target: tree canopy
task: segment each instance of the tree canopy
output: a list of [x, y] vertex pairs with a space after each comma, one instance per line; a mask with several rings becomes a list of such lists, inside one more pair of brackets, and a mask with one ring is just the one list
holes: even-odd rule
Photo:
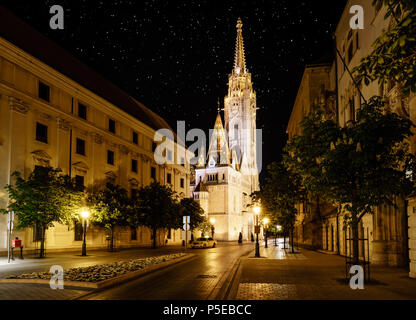
[[[67, 175], [61, 174], [61, 170], [50, 167], [42, 167], [36, 166], [27, 179], [23, 178], [20, 172], [15, 172], [11, 175], [15, 180], [15, 184], [6, 186], [9, 196], [10, 201], [7, 209], [16, 213], [18, 217], [16, 227], [18, 229], [29, 227], [37, 227], [41, 234], [41, 245], [40, 256], [42, 257], [44, 253], [44, 241], [45, 230], [53, 226], [53, 223], [70, 224], [75, 217], [80, 213], [80, 208], [84, 194], [77, 185], [75, 179], [71, 178]], [[2, 213], [8, 213], [3, 208]]]
[[175, 229], [182, 228], [182, 217], [177, 195], [169, 186], [163, 185], [157, 182], [153, 182], [149, 185], [143, 187], [138, 190], [138, 198], [140, 202], [139, 209], [139, 218], [140, 224], [147, 226], [152, 230], [153, 238], [153, 247], [157, 246], [156, 236], [158, 229], [174, 228]]

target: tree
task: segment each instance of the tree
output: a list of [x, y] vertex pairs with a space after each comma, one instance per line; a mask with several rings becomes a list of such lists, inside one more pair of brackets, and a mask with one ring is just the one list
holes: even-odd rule
[[399, 83], [404, 94], [408, 94], [416, 91], [416, 5], [414, 0], [373, 0], [373, 4], [378, 11], [383, 5], [388, 9], [384, 18], [393, 17], [395, 25], [376, 39], [373, 45], [374, 49], [369, 55], [363, 58], [358, 66], [353, 70], [359, 83], [364, 82], [367, 86], [372, 81], [376, 81], [383, 83], [389, 80]]
[[[395, 206], [395, 197], [410, 194], [414, 189], [412, 179], [415, 161], [414, 156], [408, 153], [408, 146], [405, 142], [411, 135], [411, 121], [385, 109], [381, 97], [374, 97], [367, 103], [363, 104], [358, 112], [356, 121], [351, 121], [344, 127], [339, 127], [322, 118], [319, 110], [307, 116], [301, 124], [302, 134], [293, 138], [287, 145], [288, 155], [286, 160], [290, 167], [301, 175], [304, 184], [310, 192], [318, 194], [335, 204], [341, 205], [347, 213], [344, 217], [345, 226], [351, 226], [353, 237], [353, 262], [358, 263], [359, 256], [358, 247], [358, 223], [365, 214], [373, 212], [373, 208], [382, 204], [387, 204]], [[316, 150], [311, 150], [311, 154], [306, 153], [316, 145]]]
[[255, 197], [259, 198], [262, 204], [263, 209], [271, 220], [273, 224], [278, 224], [282, 226], [284, 233], [291, 233], [292, 245], [292, 252], [293, 250], [293, 231], [297, 213], [296, 204], [303, 199], [305, 195], [305, 191], [302, 185], [302, 180], [300, 176], [293, 171], [291, 171], [287, 165], [282, 162], [274, 162], [267, 166], [267, 176], [260, 192]]
[[162, 185], [157, 182], [152, 182], [150, 185], [143, 187], [138, 190], [138, 198], [140, 202], [139, 209], [139, 220], [141, 224], [147, 226], [152, 230], [153, 242], [153, 248], [157, 248], [157, 230], [164, 228], [173, 228], [175, 229], [182, 228], [182, 222], [181, 209], [175, 192], [168, 186]]
[[204, 221], [199, 224], [197, 228], [201, 231], [202, 236], [205, 236], [206, 234], [210, 234], [212, 230], [212, 225], [208, 220], [204, 219]]
[[[32, 227], [40, 231], [40, 237], [41, 244], [39, 256], [44, 258], [45, 244], [45, 233], [48, 228], [53, 226], [54, 223], [70, 224], [75, 217], [79, 214], [80, 208], [84, 194], [76, 183], [75, 179], [71, 179], [68, 175], [61, 174], [61, 170], [50, 167], [42, 167], [36, 166], [27, 179], [23, 178], [20, 172], [13, 172], [12, 177], [16, 179], [14, 185], [7, 185], [6, 188], [8, 192], [10, 201], [7, 209], [16, 212], [18, 219], [16, 229]], [[9, 211], [2, 209], [1, 213], [6, 213]]]
[[131, 200], [128, 196], [128, 192], [123, 188], [107, 183], [106, 188], [97, 192], [90, 194], [88, 200], [92, 213], [90, 219], [91, 222], [96, 225], [108, 229], [110, 232], [110, 251], [113, 251], [114, 247], [114, 231], [116, 226], [126, 226], [133, 222], [129, 219], [132, 215], [133, 205]]
[[184, 216], [190, 216], [190, 230], [192, 231], [198, 227], [199, 225], [205, 221], [204, 212], [204, 211], [201, 207], [198, 202], [191, 198], [184, 198], [180, 200], [181, 215]]

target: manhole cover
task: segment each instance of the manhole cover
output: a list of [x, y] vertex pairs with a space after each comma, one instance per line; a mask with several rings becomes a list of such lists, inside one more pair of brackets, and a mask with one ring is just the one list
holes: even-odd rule
[[199, 275], [195, 278], [216, 278], [217, 276], [216, 275], [212, 275], [202, 274], [203, 275]]

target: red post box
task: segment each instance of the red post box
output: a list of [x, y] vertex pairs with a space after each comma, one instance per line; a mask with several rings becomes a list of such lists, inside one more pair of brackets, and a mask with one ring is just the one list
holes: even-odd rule
[[20, 239], [13, 239], [12, 242], [12, 247], [15, 248], [21, 248], [22, 244], [22, 240]]

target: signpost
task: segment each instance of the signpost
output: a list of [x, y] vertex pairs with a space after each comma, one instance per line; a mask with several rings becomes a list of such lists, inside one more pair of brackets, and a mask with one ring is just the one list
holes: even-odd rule
[[188, 235], [188, 230], [190, 230], [190, 216], [183, 216], [183, 229], [185, 232], [185, 251], [187, 247]]
[[7, 234], [7, 240], [8, 258], [8, 263], [10, 263], [11, 255], [11, 248], [10, 244], [11, 240], [11, 236], [13, 229], [14, 213], [13, 211], [9, 211], [8, 214]]

